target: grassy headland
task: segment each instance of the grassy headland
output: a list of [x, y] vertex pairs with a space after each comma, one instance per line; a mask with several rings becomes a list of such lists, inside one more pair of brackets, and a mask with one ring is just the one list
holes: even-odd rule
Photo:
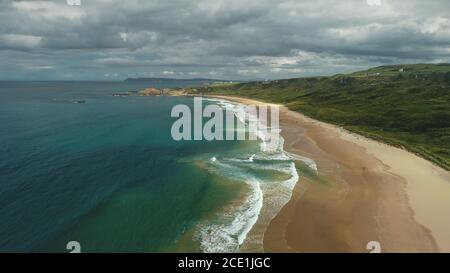
[[284, 104], [291, 110], [301, 112], [313, 118], [339, 125], [346, 129], [374, 139], [405, 148], [441, 166], [450, 171], [450, 64], [417, 64], [415, 65], [403, 65], [383, 66], [350, 74], [341, 74], [328, 77], [315, 77], [209, 86], [187, 89], [188, 93], [225, 95], [245, 97], [271, 102]]

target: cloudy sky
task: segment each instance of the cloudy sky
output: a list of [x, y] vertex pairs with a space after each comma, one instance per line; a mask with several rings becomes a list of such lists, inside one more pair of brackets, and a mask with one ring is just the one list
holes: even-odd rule
[[7, 80], [121, 80], [128, 77], [158, 77], [236, 79], [268, 79], [323, 75], [353, 71], [383, 64], [450, 61], [450, 0], [440, 0], [244, 0], [81, 0], [81, 6], [72, 6], [67, 4], [78, 0], [26, 1], [0, 0], [0, 79]]

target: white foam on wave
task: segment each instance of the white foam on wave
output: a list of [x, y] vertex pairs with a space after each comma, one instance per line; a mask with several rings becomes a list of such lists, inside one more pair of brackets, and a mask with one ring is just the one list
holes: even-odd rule
[[239, 251], [239, 247], [244, 241], [248, 233], [252, 228], [258, 219], [259, 214], [263, 205], [263, 195], [259, 181], [253, 180], [246, 180], [245, 182], [250, 186], [250, 192], [243, 204], [230, 213], [222, 215], [221, 224], [209, 224], [203, 225], [199, 228], [200, 244], [203, 251], [207, 253], [227, 253]]
[[256, 156], [256, 154], [252, 154], [248, 159], [244, 159], [232, 158], [228, 158], [227, 160], [235, 162], [242, 162], [253, 163]]
[[243, 105], [230, 102], [222, 99], [208, 98], [203, 98], [203, 100], [214, 102], [225, 110], [233, 112], [236, 118], [242, 123], [246, 125], [255, 122], [260, 125], [256, 130], [250, 133], [255, 135], [260, 141], [260, 151], [267, 153], [276, 153], [283, 152], [284, 140], [280, 134], [282, 129], [276, 128], [272, 128], [258, 119], [258, 116], [251, 112], [243, 110]]
[[[203, 252], [238, 252], [243, 243], [249, 241], [254, 245], [259, 245], [258, 250], [263, 251], [262, 247], [264, 232], [261, 232], [253, 238], [248, 238], [248, 234], [257, 223], [265, 229], [270, 222], [291, 198], [294, 187], [299, 180], [299, 175], [294, 160], [300, 160], [317, 171], [316, 163], [308, 158], [288, 153], [283, 150], [284, 140], [280, 135], [276, 142], [270, 139], [271, 133], [266, 130], [258, 130], [253, 132], [260, 141], [260, 152], [253, 154], [247, 159], [230, 158], [221, 160], [222, 159], [214, 157], [209, 160], [214, 166], [219, 175], [221, 173], [229, 178], [245, 182], [249, 187], [248, 195], [242, 205], [233, 208], [219, 216], [219, 223], [207, 223], [200, 226], [196, 236], [199, 240]], [[290, 178], [283, 181], [273, 181], [266, 183], [247, 172], [244, 168], [279, 171], [289, 174]], [[240, 106], [221, 99], [205, 99], [216, 103], [225, 109], [233, 112], [240, 122], [245, 122], [258, 117], [243, 115]], [[279, 134], [281, 130], [274, 132]]]
[[254, 162], [254, 157], [255, 159], [256, 154], [254, 154], [251, 156], [250, 157], [248, 160], [248, 162]]

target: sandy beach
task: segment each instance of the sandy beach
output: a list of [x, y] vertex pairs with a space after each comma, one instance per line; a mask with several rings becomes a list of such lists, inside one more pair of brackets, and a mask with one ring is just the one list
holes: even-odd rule
[[[271, 222], [264, 234], [264, 252], [367, 252], [367, 242], [374, 241], [381, 243], [381, 252], [450, 252], [450, 173], [443, 169], [407, 151], [368, 139], [346, 131], [336, 126], [314, 120], [296, 112], [290, 111], [285, 107], [280, 108], [280, 123], [287, 151], [313, 159], [318, 165], [318, 179], [308, 177], [301, 174], [290, 201]], [[244, 98], [215, 96], [237, 102], [247, 104], [261, 104], [261, 102]]]

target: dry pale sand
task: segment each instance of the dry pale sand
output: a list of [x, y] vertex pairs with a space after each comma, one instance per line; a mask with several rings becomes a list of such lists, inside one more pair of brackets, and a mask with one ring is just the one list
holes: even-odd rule
[[[409, 152], [350, 133], [336, 126], [317, 121], [282, 107], [280, 114], [280, 123], [287, 151], [311, 158], [317, 162], [320, 179], [308, 178], [302, 175], [290, 201], [270, 224], [264, 235], [264, 248], [266, 252], [367, 252], [367, 243], [371, 241], [380, 241], [382, 252], [450, 252], [450, 173]], [[229, 100], [246, 104], [261, 104], [261, 102], [243, 98], [217, 96]]]

